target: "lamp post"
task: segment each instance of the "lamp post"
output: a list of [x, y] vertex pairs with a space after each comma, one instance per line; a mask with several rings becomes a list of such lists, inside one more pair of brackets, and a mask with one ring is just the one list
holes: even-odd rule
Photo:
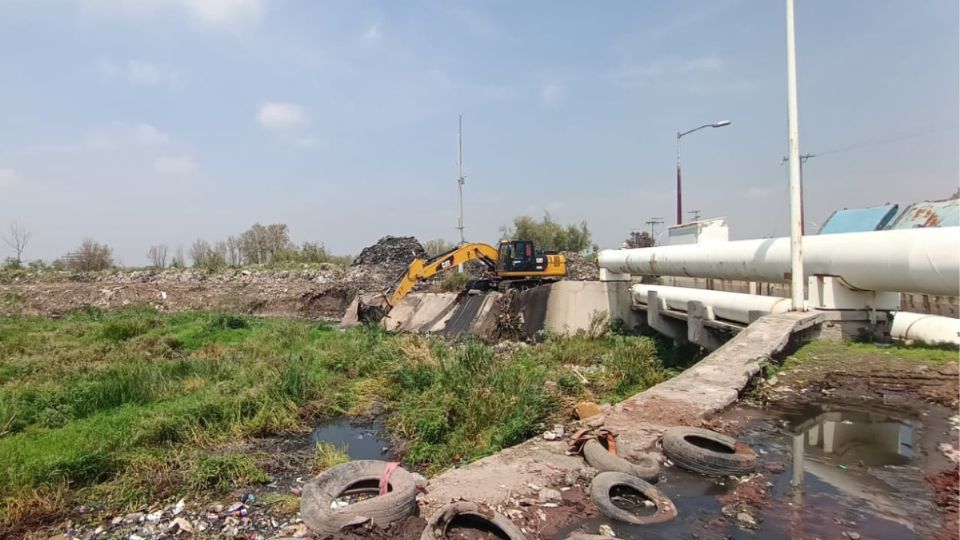
[[677, 141], [676, 146], [677, 168], [676, 172], [677, 194], [677, 225], [682, 224], [682, 194], [681, 175], [680, 144], [681, 138], [692, 133], [705, 128], [718, 128], [728, 126], [732, 123], [728, 120], [724, 120], [709, 124], [705, 124], [693, 129], [683, 132], [678, 131], [676, 137]]

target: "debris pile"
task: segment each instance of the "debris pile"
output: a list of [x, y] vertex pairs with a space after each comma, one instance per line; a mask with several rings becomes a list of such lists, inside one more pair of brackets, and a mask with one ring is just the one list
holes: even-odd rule
[[567, 279], [582, 281], [595, 281], [599, 279], [599, 268], [597, 264], [596, 257], [592, 255], [585, 256], [578, 253], [570, 252], [562, 252], [566, 260], [567, 272]]
[[427, 254], [423, 247], [415, 237], [401, 237], [385, 236], [376, 243], [363, 249], [350, 266], [356, 267], [375, 266], [392, 268], [399, 272], [406, 268], [413, 259], [420, 258], [425, 258]]

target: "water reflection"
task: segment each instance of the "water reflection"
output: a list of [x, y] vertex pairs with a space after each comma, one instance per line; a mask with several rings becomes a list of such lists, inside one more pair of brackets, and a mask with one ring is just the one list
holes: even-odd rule
[[367, 459], [384, 460], [389, 458], [390, 444], [384, 433], [383, 426], [376, 424], [364, 426], [352, 424], [348, 419], [340, 419], [322, 425], [316, 428], [311, 437], [311, 447], [322, 441], [330, 443], [338, 448], [346, 447], [346, 451], [352, 460]]
[[833, 410], [822, 412], [799, 423], [790, 430], [793, 437], [793, 460], [794, 470], [793, 481], [795, 485], [801, 485], [807, 456], [817, 462], [834, 462], [841, 470], [852, 465], [865, 467], [889, 465], [905, 465], [913, 456], [913, 427], [909, 422], [870, 412], [849, 410]]
[[[796, 488], [804, 485], [806, 475], [810, 475], [845, 494], [868, 504], [889, 518], [912, 527], [906, 511], [895, 499], [897, 491], [895, 475], [884, 472], [886, 467], [907, 465], [914, 456], [913, 441], [913, 426], [910, 421], [894, 418], [887, 415], [857, 410], [826, 410], [792, 423], [790, 431], [792, 438], [792, 483]], [[803, 497], [799, 491], [794, 495]]]

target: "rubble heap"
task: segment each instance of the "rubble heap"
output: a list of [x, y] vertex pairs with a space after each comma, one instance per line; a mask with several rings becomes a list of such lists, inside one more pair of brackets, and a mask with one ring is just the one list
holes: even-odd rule
[[595, 256], [591, 255], [585, 256], [578, 253], [570, 252], [562, 252], [566, 260], [567, 270], [567, 275], [565, 279], [583, 281], [595, 281], [599, 279], [599, 268]]
[[423, 247], [415, 237], [401, 237], [385, 236], [376, 243], [363, 249], [350, 266], [375, 266], [395, 268], [399, 271], [407, 267], [411, 261], [417, 258], [425, 258], [427, 254]]

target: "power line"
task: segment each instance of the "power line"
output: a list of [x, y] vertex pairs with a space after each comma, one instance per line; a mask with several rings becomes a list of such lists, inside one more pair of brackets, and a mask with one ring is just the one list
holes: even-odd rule
[[954, 127], [939, 127], [918, 132], [907, 134], [849, 146], [805, 155], [808, 157], [813, 157], [841, 153], [884, 145], [925, 136], [935, 133], [954, 130]]

